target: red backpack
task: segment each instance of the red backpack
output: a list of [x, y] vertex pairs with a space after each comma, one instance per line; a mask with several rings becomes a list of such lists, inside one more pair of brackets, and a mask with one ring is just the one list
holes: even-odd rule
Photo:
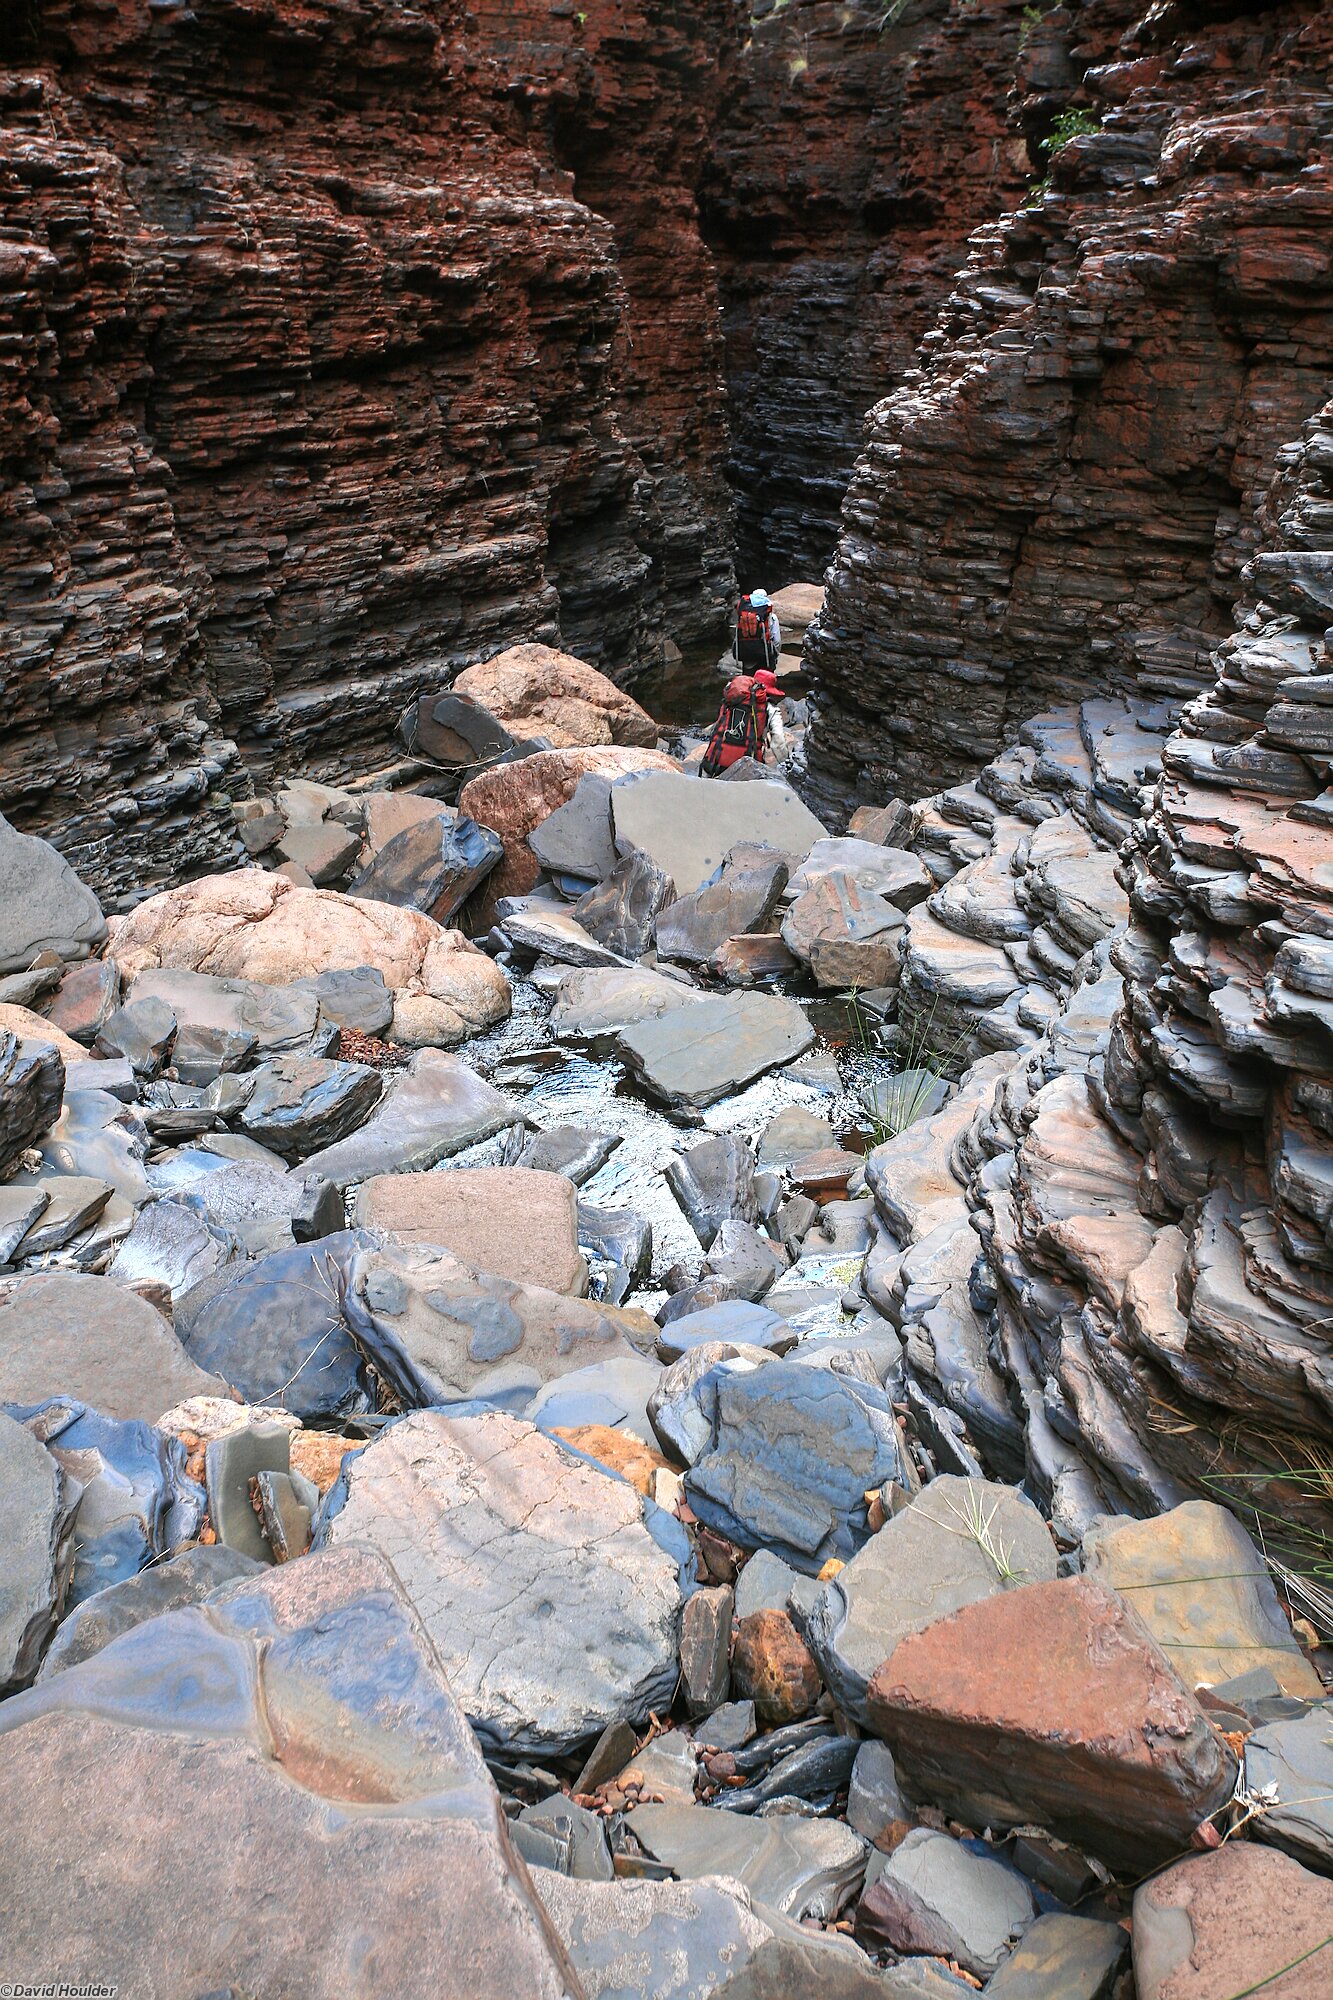
[[737, 615], [737, 639], [751, 642], [761, 639], [764, 635], [764, 622], [748, 596], [740, 598]]
[[760, 759], [767, 728], [767, 692], [748, 675], [737, 675], [726, 686], [722, 704], [701, 765], [702, 776], [714, 777], [747, 755]]

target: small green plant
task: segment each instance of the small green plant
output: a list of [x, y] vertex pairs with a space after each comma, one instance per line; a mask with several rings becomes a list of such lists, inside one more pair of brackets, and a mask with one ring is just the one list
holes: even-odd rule
[[948, 1508], [959, 1524], [956, 1528], [943, 1520], [936, 1523], [974, 1543], [991, 1563], [1001, 1583], [1005, 1585], [1017, 1585], [1025, 1579], [1028, 1573], [1014, 1563], [1011, 1551], [994, 1527], [999, 1501], [992, 1501], [987, 1509], [978, 1493], [970, 1489], [966, 1501], [961, 1510], [950, 1497]]
[[1051, 159], [1067, 145], [1077, 138], [1093, 134], [1101, 130], [1101, 121], [1092, 112], [1080, 107], [1071, 107], [1060, 113], [1054, 121], [1050, 134], [1040, 142], [1041, 150]]
[[1023, 6], [1018, 46], [1021, 53], [1024, 50], [1032, 33], [1044, 21], [1044, 13], [1040, 7], [1031, 4]]

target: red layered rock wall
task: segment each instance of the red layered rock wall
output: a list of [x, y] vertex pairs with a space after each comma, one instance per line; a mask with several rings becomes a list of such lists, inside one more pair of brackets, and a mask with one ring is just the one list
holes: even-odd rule
[[9, 22], [0, 48], [1, 330], [0, 658], [3, 686], [0, 809], [28, 829], [56, 832], [71, 860], [112, 895], [226, 858], [229, 790], [287, 768], [335, 777], [385, 761], [398, 709], [447, 670], [527, 637], [565, 643], [617, 674], [651, 662], [668, 636], [718, 626], [729, 587], [730, 518], [716, 296], [693, 208], [703, 146], [734, 42], [732, 0], [661, 9], [631, 0], [589, 0], [586, 8], [386, 0], [49, 1]]
[[865, 412], [898, 385], [952, 283], [971, 232], [1020, 200], [1034, 177], [1022, 133], [1010, 119], [1010, 97], [1031, 26], [1020, 0], [913, 0], [896, 22], [886, 20], [886, 0], [787, 0], [780, 6], [760, 4], [719, 124], [704, 194], [704, 226], [717, 251], [723, 295], [741, 572], [769, 583], [820, 575], [833, 554], [842, 504], [861, 445]]
[[820, 692], [809, 757], [820, 796], [915, 794], [976, 771], [1034, 710], [1101, 690], [1136, 687], [1179, 700], [1207, 682], [1209, 647], [1226, 627], [1238, 572], [1253, 544], [1254, 508], [1280, 446], [1324, 398], [1333, 367], [1333, 13], [1315, 0], [1260, 7], [1216, 1], [1159, 8], [1114, 42], [1114, 12], [1049, 15], [1025, 53], [1038, 72], [1016, 78], [1015, 119], [1049, 112], [1052, 66], [1080, 71], [1079, 100], [1099, 127], [1060, 149], [1045, 193], [975, 235], [962, 273], [904, 386], [876, 409], [849, 494], [825, 612], [806, 647]]

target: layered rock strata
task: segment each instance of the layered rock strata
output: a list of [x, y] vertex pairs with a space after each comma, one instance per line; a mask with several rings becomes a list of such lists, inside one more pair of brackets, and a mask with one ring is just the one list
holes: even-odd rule
[[198, 871], [232, 854], [228, 794], [289, 768], [339, 778], [386, 763], [396, 715], [413, 695], [515, 640], [566, 641], [617, 674], [660, 657], [665, 633], [717, 624], [729, 585], [720, 352], [711, 268], [693, 217], [694, 179], [735, 27], [727, 0], [699, 0], [669, 18], [595, 2], [588, 10], [351, 8], [278, 0], [259, 15], [56, 0], [0, 79], [0, 166], [8, 223], [0, 290], [6, 336], [0, 649], [7, 663], [0, 805], [23, 829], [53, 830], [86, 877], [112, 895]]
[[[1257, 517], [1261, 540], [1232, 636], [1214, 650], [1215, 682], [1164, 736], [1159, 713], [1124, 714], [1110, 735], [1089, 725], [1108, 705], [1085, 703], [1081, 719], [1040, 718], [1019, 748], [967, 786], [917, 808], [918, 841], [942, 886], [907, 922], [900, 1028], [959, 1060], [982, 1051], [948, 1107], [869, 1156], [881, 1234], [867, 1265], [867, 1290], [903, 1329], [922, 1421], [951, 1470], [985, 1459], [1024, 1475], [1070, 1541], [1101, 1511], [1157, 1512], [1194, 1493], [1233, 1505], [1298, 1581], [1331, 1526], [1325, 1477], [1333, 1404], [1333, 1157], [1328, 776], [1333, 744], [1333, 683], [1324, 631], [1333, 615], [1333, 409], [1312, 420]], [[1117, 822], [1156, 767], [1146, 810], [1114, 860]]]
[[1313, 0], [1283, 6], [1156, 10], [1116, 44], [1109, 13], [1051, 14], [1025, 45], [1016, 82], [1016, 115], [1047, 123], [1061, 92], [1084, 128], [1053, 154], [1048, 184], [1031, 201], [976, 233], [957, 283], [903, 385], [875, 410], [848, 498], [824, 612], [806, 641], [806, 661], [820, 684], [808, 755], [819, 795], [914, 793], [975, 771], [1011, 740], [1021, 719], [1055, 700], [1124, 690], [1180, 702], [1209, 684], [1208, 649], [1226, 629], [1239, 571], [1255, 544], [1254, 510], [1277, 451], [1323, 398], [1333, 358], [1329, 234], [1333, 19]]

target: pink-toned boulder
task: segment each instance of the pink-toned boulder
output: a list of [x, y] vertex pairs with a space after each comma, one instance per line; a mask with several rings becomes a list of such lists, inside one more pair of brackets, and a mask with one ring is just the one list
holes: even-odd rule
[[148, 899], [117, 926], [109, 949], [128, 984], [140, 971], [165, 967], [282, 986], [314, 973], [368, 966], [379, 969], [394, 995], [393, 1038], [420, 1045], [449, 1046], [496, 1023], [510, 1012], [510, 991], [502, 970], [457, 931], [445, 930], [422, 912], [296, 885], [275, 874], [256, 868], [202, 878]]
[[557, 748], [616, 744], [652, 748], [657, 743], [658, 727], [644, 709], [596, 669], [568, 654], [538, 643], [517, 645], [486, 662], [467, 669], [454, 683], [454, 690], [475, 699], [508, 728], [516, 739], [544, 736]]
[[504, 858], [484, 884], [479, 922], [486, 922], [500, 897], [527, 893], [537, 882], [541, 867], [526, 837], [552, 813], [569, 801], [585, 773], [594, 772], [614, 779], [634, 771], [649, 769], [679, 770], [676, 761], [654, 750], [609, 745], [538, 752], [517, 762], [490, 767], [469, 782], [459, 794], [458, 811], [498, 834], [504, 846]]

